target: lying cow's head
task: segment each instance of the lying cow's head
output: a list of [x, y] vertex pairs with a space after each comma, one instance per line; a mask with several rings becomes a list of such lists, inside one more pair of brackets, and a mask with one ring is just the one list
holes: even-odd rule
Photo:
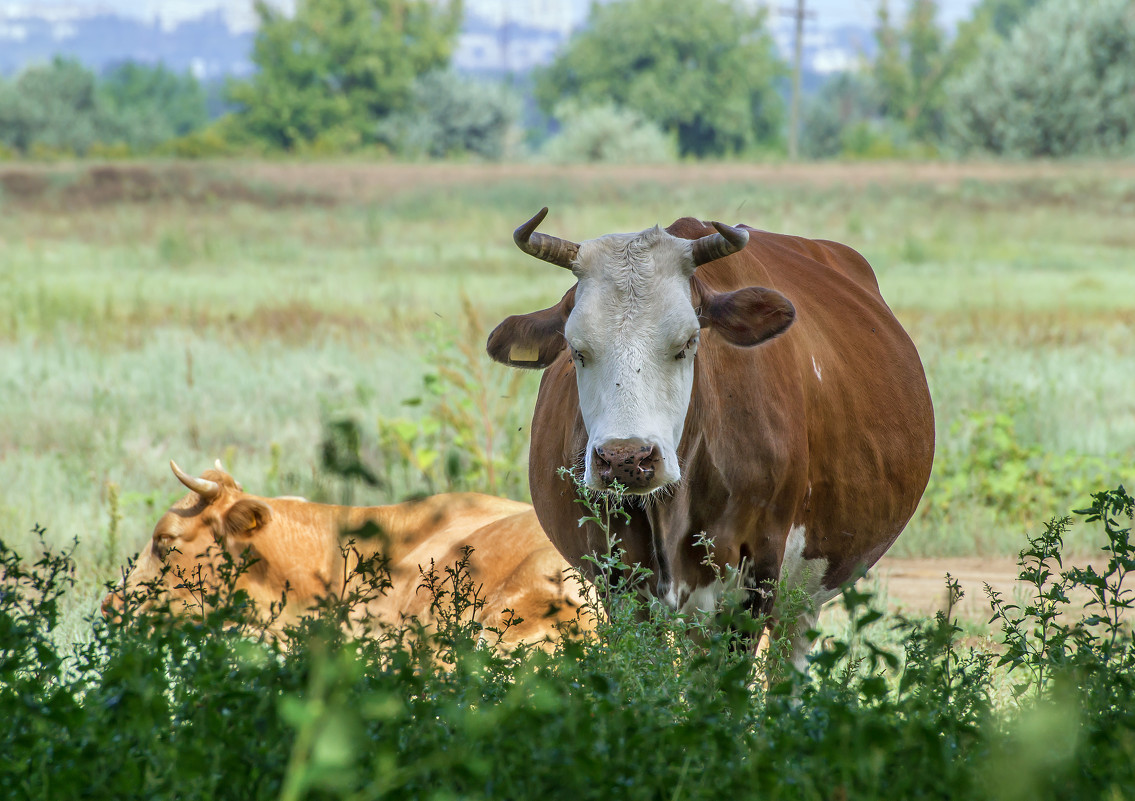
[[766, 288], [749, 287], [725, 293], [712, 292], [694, 276], [698, 266], [740, 251], [748, 242], [748, 231], [713, 222], [716, 233], [694, 240], [675, 237], [657, 227], [638, 233], [608, 235], [578, 244], [534, 232], [547, 213], [547, 207], [516, 231], [513, 238], [524, 252], [572, 271], [578, 282], [554, 308], [506, 319], [489, 335], [488, 350], [493, 359], [512, 366], [544, 369], [567, 345], [574, 363], [581, 413], [588, 434], [584, 481], [592, 489], [605, 489], [617, 480], [635, 493], [648, 493], [681, 479], [677, 452], [693, 387], [695, 357], [701, 328], [713, 327], [727, 344], [753, 347], [787, 330], [794, 318], [794, 307], [782, 294]]
[[[167, 601], [177, 610], [186, 608], [201, 612], [202, 589], [215, 590], [219, 580], [218, 571], [226, 552], [238, 563], [243, 553], [253, 546], [255, 532], [271, 521], [272, 511], [263, 501], [245, 496], [240, 485], [217, 462], [215, 470], [208, 470], [200, 477], [188, 476], [171, 460], [171, 468], [176, 476], [191, 492], [169, 509], [155, 525], [150, 544], [142, 550], [123, 584], [107, 595], [102, 604], [103, 615], [113, 616], [120, 610], [126, 600], [148, 586], [160, 591], [148, 598], [144, 605]], [[238, 587], [248, 583], [238, 580]]]

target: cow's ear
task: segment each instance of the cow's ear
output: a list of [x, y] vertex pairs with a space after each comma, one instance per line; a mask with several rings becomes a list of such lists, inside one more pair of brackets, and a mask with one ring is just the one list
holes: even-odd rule
[[225, 534], [231, 536], [245, 536], [250, 535], [268, 523], [272, 517], [272, 512], [268, 505], [259, 500], [247, 498], [236, 501], [224, 515], [223, 528]]
[[747, 287], [733, 292], [713, 293], [702, 289], [701, 305], [698, 314], [701, 327], [713, 327], [728, 343], [742, 347], [752, 347], [780, 335], [790, 327], [795, 317], [795, 307], [786, 297], [774, 290], [761, 287]]
[[566, 343], [563, 335], [565, 323], [574, 303], [574, 286], [557, 305], [550, 308], [524, 315], [510, 316], [496, 327], [488, 338], [487, 351], [493, 360], [509, 366], [532, 369], [543, 369], [549, 366], [565, 347]]

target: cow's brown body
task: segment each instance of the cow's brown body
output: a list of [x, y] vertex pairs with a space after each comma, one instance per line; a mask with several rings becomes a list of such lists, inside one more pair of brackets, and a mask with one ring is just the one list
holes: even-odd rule
[[[465, 546], [473, 549], [468, 561], [469, 576], [487, 602], [476, 618], [485, 626], [500, 628], [510, 616], [525, 620], [505, 633], [505, 644], [558, 637], [557, 624], [574, 621], [582, 599], [575, 581], [562, 573], [568, 566], [546, 539], [530, 505], [475, 493], [445, 494], [389, 506], [347, 507], [313, 503], [293, 498], [266, 498], [246, 494], [226, 472], [210, 469], [201, 478], [220, 487], [213, 498], [192, 491], [166, 513], [156, 525], [151, 542], [141, 552], [123, 587], [109, 594], [102, 605], [108, 615], [145, 584], [155, 580], [175, 611], [201, 611], [198, 597], [181, 585], [185, 578], [215, 585], [221, 547], [237, 560], [247, 552], [255, 561], [236, 582], [264, 612], [286, 595], [287, 605], [273, 627], [277, 632], [299, 618], [323, 595], [342, 596], [358, 586], [358, 577], [350, 578], [359, 557], [368, 557], [380, 550], [388, 557], [392, 585], [385, 594], [370, 601], [357, 617], [360, 628], [375, 622], [396, 624], [412, 616], [428, 624], [433, 623], [432, 596], [422, 586], [421, 570], [436, 564], [439, 573], [463, 559]], [[372, 522], [381, 534], [370, 539], [349, 534]], [[355, 539], [345, 557], [343, 547], [347, 538]]]
[[[680, 608], [716, 579], [714, 570], [704, 565], [705, 549], [694, 542], [703, 531], [711, 542], [717, 567], [742, 567], [751, 603], [761, 611], [772, 610], [772, 596], [758, 588], [774, 588], [778, 578], [796, 579], [821, 604], [860, 568], [870, 566], [888, 549], [913, 514], [929, 478], [934, 451], [933, 409], [922, 366], [914, 346], [882, 298], [872, 269], [857, 252], [840, 244], [749, 230], [748, 244], [741, 251], [699, 266], [690, 281], [693, 304], [714, 294], [755, 286], [777, 290], [795, 306], [795, 321], [783, 334], [756, 347], [737, 347], [724, 341], [712, 325], [705, 329], [696, 357], [693, 388], [678, 451], [682, 481], [653, 494], [645, 504], [629, 504], [630, 523], [616, 527], [630, 560], [651, 568], [653, 590]], [[534, 414], [530, 458], [531, 495], [542, 526], [561, 553], [572, 565], [587, 567], [582, 557], [601, 544], [599, 532], [591, 523], [581, 528], [575, 487], [556, 473], [563, 466], [579, 465], [588, 439], [580, 410], [573, 359], [566, 348], [545, 369]], [[666, 229], [673, 236], [694, 240], [714, 233], [713, 227], [685, 217]], [[509, 319], [490, 338], [490, 351], [501, 349], [519, 329]], [[564, 320], [571, 311], [575, 286], [559, 305]], [[528, 319], [550, 328], [548, 313], [535, 313]], [[799, 575], [803, 566], [820, 572], [811, 578]], [[787, 577], [786, 552], [796, 576]]]

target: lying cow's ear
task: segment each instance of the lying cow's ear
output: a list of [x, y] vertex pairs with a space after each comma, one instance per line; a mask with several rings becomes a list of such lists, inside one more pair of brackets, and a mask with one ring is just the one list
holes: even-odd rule
[[779, 335], [788, 329], [794, 321], [795, 311], [793, 304], [783, 295], [773, 290], [761, 287], [747, 287], [742, 289], [725, 293], [713, 293], [703, 290], [699, 312], [699, 321], [702, 327], [713, 327], [728, 343], [742, 347], [752, 347]]
[[492, 359], [503, 364], [519, 368], [542, 369], [548, 367], [565, 347], [566, 343], [563, 335], [565, 323], [574, 303], [574, 286], [558, 304], [547, 309], [524, 315], [511, 316], [498, 325], [489, 336], [486, 349]]
[[230, 536], [249, 535], [268, 523], [272, 517], [271, 508], [261, 501], [249, 498], [245, 498], [236, 502], [224, 515], [223, 528], [225, 534]]

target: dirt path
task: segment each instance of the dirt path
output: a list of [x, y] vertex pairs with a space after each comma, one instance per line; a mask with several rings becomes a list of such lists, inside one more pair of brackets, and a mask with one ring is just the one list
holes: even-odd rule
[[945, 577], [948, 573], [960, 582], [964, 595], [958, 613], [965, 618], [989, 617], [991, 611], [983, 588], [986, 582], [1005, 597], [1011, 598], [1016, 587], [1017, 566], [1015, 559], [1007, 557], [979, 558], [970, 557], [923, 559], [884, 558], [868, 574], [867, 580], [886, 602], [889, 609], [902, 612], [931, 614], [945, 607], [946, 599]]
[[[1000, 592], [1002, 598], [1012, 602], [1021, 600], [1028, 588], [1017, 581], [1017, 558], [1007, 556], [978, 557], [967, 556], [936, 559], [903, 559], [883, 557], [866, 576], [867, 588], [878, 592], [888, 608], [895, 612], [932, 615], [945, 607], [945, 573], [956, 578], [965, 594], [956, 610], [959, 617], [987, 623], [993, 613], [985, 593], [985, 584]], [[1076, 566], [1093, 565], [1098, 572], [1104, 567], [1104, 559], [1075, 559]], [[1087, 601], [1086, 594], [1079, 601]]]
[[[945, 574], [949, 574], [958, 580], [964, 592], [964, 596], [956, 612], [963, 619], [987, 621], [992, 613], [984, 588], [988, 584], [1010, 602], [1019, 600], [1028, 588], [1016, 581], [1018, 570], [1015, 557], [966, 557], [923, 559], [905, 559], [884, 557], [867, 575], [866, 588], [877, 591], [890, 610], [898, 612], [931, 614], [945, 607], [946, 599]], [[1086, 560], [1076, 560], [1077, 565], [1083, 565]], [[1102, 566], [1093, 560], [1098, 571]]]

